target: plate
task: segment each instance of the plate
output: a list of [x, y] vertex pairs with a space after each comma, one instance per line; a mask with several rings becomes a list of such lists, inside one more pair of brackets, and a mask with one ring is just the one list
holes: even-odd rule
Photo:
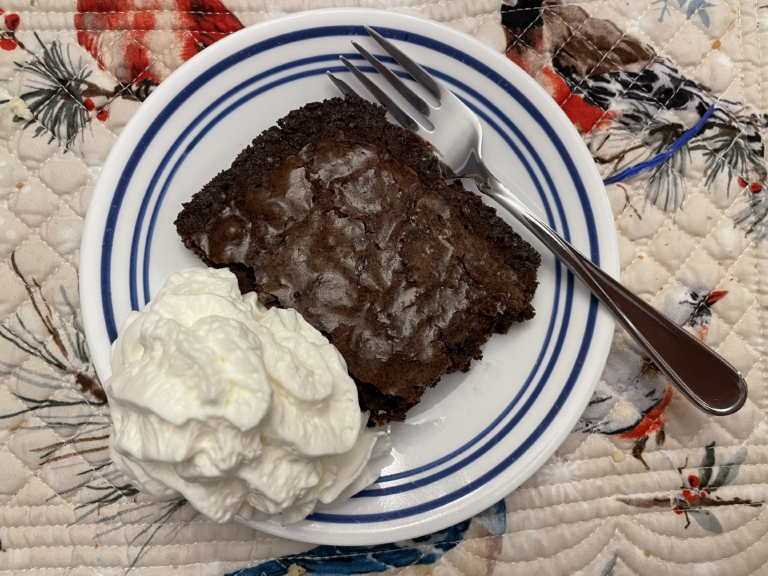
[[[483, 153], [491, 170], [511, 189], [520, 189], [521, 200], [609, 273], [618, 274], [618, 253], [612, 215], [599, 174], [579, 135], [557, 105], [535, 81], [500, 54], [471, 37], [438, 23], [400, 14], [366, 9], [337, 9], [301, 13], [248, 28], [219, 41], [183, 65], [158, 87], [127, 124], [105, 163], [89, 207], [82, 244], [80, 286], [86, 336], [100, 379], [110, 376], [110, 346], [129, 311], [143, 307], [175, 271], [203, 264], [183, 246], [172, 225], [183, 203], [233, 160], [257, 135], [292, 110], [311, 102], [339, 95], [324, 73], [330, 69], [358, 87], [338, 59], [339, 54], [361, 63], [349, 40], [355, 39], [379, 56], [383, 53], [362, 28], [370, 24], [439, 78], [480, 116], [484, 131]], [[542, 255], [535, 319], [490, 339], [470, 372], [445, 376], [436, 388], [429, 390], [404, 423], [391, 425], [392, 453], [383, 461], [380, 481], [339, 507], [315, 513], [306, 520], [283, 528], [278, 518], [248, 524], [270, 534], [318, 544], [371, 545], [421, 536], [464, 520], [502, 499], [541, 466], [571, 431], [590, 398], [605, 361], [613, 333], [613, 319], [571, 275], [518, 224], [507, 219]]]

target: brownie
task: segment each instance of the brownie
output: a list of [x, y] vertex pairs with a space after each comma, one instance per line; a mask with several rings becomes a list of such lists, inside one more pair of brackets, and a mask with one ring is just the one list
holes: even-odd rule
[[311, 325], [322, 331], [342, 354], [358, 387], [362, 408], [371, 410], [372, 422], [404, 421], [406, 413], [443, 374], [469, 370], [471, 360], [482, 358], [481, 347], [493, 333], [506, 333], [512, 324], [535, 316], [531, 304], [537, 285], [538, 253], [472, 192], [444, 182], [438, 160], [427, 143], [410, 131], [387, 122], [385, 109], [358, 98], [335, 98], [296, 109], [257, 137], [236, 159], [232, 166], [203, 187], [183, 208], [175, 223], [183, 242], [211, 267], [228, 267], [237, 275], [242, 292], [255, 290], [264, 305], [297, 309]]

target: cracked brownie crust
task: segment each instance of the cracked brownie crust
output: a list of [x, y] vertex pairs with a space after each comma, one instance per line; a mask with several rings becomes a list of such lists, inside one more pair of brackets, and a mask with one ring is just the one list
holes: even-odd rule
[[513, 323], [532, 318], [539, 254], [472, 192], [444, 183], [437, 160], [426, 143], [411, 132], [387, 122], [384, 109], [358, 98], [336, 98], [295, 110], [256, 138], [233, 163], [186, 203], [175, 224], [185, 244], [210, 266], [230, 268], [238, 277], [242, 292], [254, 290], [266, 305], [297, 309], [312, 325], [324, 332], [344, 357], [357, 384], [363, 409], [370, 409], [373, 422], [402, 421], [428, 387], [434, 386], [444, 373], [469, 370], [471, 360], [482, 358], [481, 347], [493, 333], [505, 333]]

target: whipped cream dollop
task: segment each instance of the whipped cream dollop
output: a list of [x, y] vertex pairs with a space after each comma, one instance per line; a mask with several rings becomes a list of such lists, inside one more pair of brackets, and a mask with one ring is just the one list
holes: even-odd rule
[[160, 499], [183, 496], [200, 512], [220, 523], [237, 516], [247, 519], [263, 519], [281, 512], [283, 525], [303, 519], [317, 507], [334, 506], [377, 479], [367, 462], [390, 449], [386, 433], [365, 427], [369, 415], [360, 412], [357, 389], [338, 350], [295, 310], [265, 309], [254, 293], [240, 294], [236, 277], [229, 270], [189, 269], [171, 276], [155, 298], [141, 311], [130, 313], [113, 346], [112, 375], [104, 384], [115, 426], [109, 443], [114, 463], [140, 490]]

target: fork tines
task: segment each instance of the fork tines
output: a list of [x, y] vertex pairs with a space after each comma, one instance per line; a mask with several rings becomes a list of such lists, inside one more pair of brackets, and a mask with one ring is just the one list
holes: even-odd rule
[[388, 40], [381, 36], [378, 32], [365, 25], [365, 29], [371, 37], [423, 87], [439, 101], [441, 100], [442, 92], [440, 84], [425, 70], [417, 63], [407, 56]]
[[422, 98], [417, 95], [388, 68], [363, 47], [359, 45], [356, 41], [352, 41], [352, 44], [356, 49], [405, 99], [425, 117], [429, 116], [430, 110], [429, 106]]
[[[426, 101], [415, 93], [393, 72], [367, 50], [355, 41], [351, 41], [354, 47], [406, 101], [423, 116], [417, 121], [378, 86], [344, 56], [339, 57], [341, 61], [374, 98], [384, 105], [397, 122], [417, 132], [434, 128], [433, 124], [428, 119], [433, 109]], [[439, 101], [442, 95], [441, 85], [424, 69], [376, 31], [366, 25], [365, 29], [374, 40], [424, 88]], [[328, 71], [328, 76], [343, 94], [360, 96], [351, 86]]]

